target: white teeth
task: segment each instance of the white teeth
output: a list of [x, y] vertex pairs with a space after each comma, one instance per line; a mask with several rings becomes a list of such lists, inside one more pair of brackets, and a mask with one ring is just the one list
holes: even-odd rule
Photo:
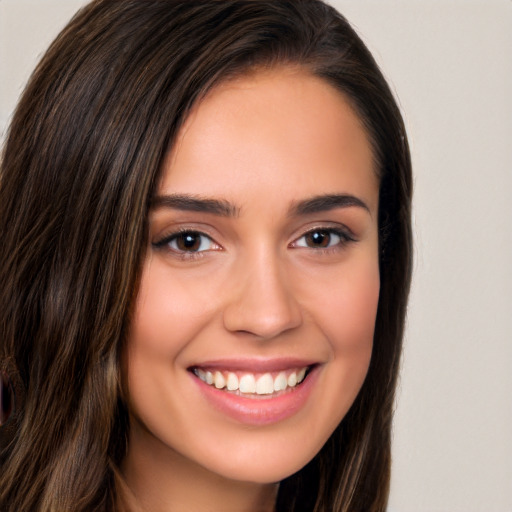
[[239, 382], [238, 378], [235, 374], [230, 372], [229, 374], [228, 372], [227, 383], [227, 389], [231, 391], [235, 391], [238, 390], [239, 386]]
[[194, 372], [200, 380], [220, 390], [225, 388], [229, 391], [239, 391], [244, 394], [271, 395], [276, 392], [282, 391], [294, 387], [305, 379], [307, 368], [303, 368], [297, 371], [292, 371], [288, 376], [285, 371], [281, 371], [274, 379], [271, 373], [262, 374], [257, 380], [254, 374], [248, 373], [239, 378], [237, 374], [233, 372], [212, 371], [195, 368]]
[[251, 374], [247, 374], [243, 376], [242, 376], [239, 383], [239, 388], [240, 392], [245, 393], [255, 393], [256, 391], [256, 384], [255, 377]]
[[275, 378], [274, 385], [274, 390], [276, 391], [280, 391], [286, 389], [287, 385], [287, 380], [286, 375], [282, 372]]
[[287, 382], [289, 387], [295, 387], [297, 383], [297, 376], [296, 372], [292, 372], [289, 376]]
[[217, 371], [216, 370], [214, 377], [214, 382], [215, 386], [217, 389], [221, 389], [225, 387], [226, 383], [226, 381], [224, 377], [221, 372]]
[[272, 394], [274, 391], [274, 382], [270, 373], [266, 373], [257, 380], [256, 385], [256, 393], [260, 395], [265, 394]]

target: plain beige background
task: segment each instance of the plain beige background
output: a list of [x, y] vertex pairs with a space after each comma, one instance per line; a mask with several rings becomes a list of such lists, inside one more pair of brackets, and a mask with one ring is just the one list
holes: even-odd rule
[[[395, 424], [393, 475], [389, 512], [512, 512], [512, 53], [512, 0], [331, 0], [354, 25], [376, 56], [398, 97], [409, 129], [415, 174], [415, 270]], [[0, 134], [4, 132], [17, 98], [35, 62], [65, 22], [84, 1], [78, 0], [0, 0]]]

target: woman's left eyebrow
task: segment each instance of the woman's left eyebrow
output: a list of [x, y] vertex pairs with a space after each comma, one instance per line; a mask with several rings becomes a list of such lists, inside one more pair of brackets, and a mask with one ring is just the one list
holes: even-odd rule
[[316, 196], [293, 203], [290, 210], [292, 216], [298, 216], [327, 211], [339, 208], [357, 207], [366, 210], [371, 216], [371, 212], [367, 204], [362, 200], [354, 195], [346, 194], [328, 194]]

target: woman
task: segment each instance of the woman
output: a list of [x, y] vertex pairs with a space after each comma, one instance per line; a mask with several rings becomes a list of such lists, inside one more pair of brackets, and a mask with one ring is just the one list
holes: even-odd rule
[[340, 14], [318, 1], [250, 1], [101, 0], [84, 7], [57, 38], [34, 73], [14, 115], [3, 154], [0, 193], [1, 254], [0, 327], [3, 392], [1, 443], [0, 508], [5, 511], [116, 510], [385, 511], [389, 484], [391, 419], [410, 276], [410, 162], [404, 126], [391, 93], [368, 50]]

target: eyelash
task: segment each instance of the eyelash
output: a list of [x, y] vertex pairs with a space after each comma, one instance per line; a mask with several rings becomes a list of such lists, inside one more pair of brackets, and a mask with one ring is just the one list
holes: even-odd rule
[[[204, 256], [204, 253], [210, 250], [218, 250], [220, 247], [210, 236], [200, 231], [192, 229], [187, 229], [185, 228], [166, 236], [160, 240], [151, 244], [157, 249], [161, 249], [166, 250], [185, 260], [196, 259]], [[170, 245], [177, 241], [181, 238], [183, 239], [187, 236], [198, 237], [209, 240], [210, 244], [217, 247], [214, 249], [209, 248], [201, 250], [190, 250], [181, 249], [178, 247], [174, 248]], [[199, 249], [203, 246], [203, 241], [200, 241]]]
[[[328, 227], [320, 227], [318, 228], [310, 229], [290, 244], [291, 247], [302, 248], [309, 248], [316, 251], [327, 252], [335, 251], [344, 248], [347, 244], [358, 241], [356, 239], [348, 229], [343, 230], [343, 229]], [[315, 234], [319, 234], [329, 237], [329, 244], [334, 236], [340, 239], [333, 245], [315, 247], [299, 244], [299, 241]]]
[[[204, 256], [204, 253], [214, 250], [218, 250], [222, 248], [208, 235], [200, 231], [192, 229], [183, 229], [168, 235], [151, 245], [157, 249], [161, 249], [166, 250], [185, 260], [197, 259]], [[321, 227], [308, 230], [288, 246], [292, 248], [308, 248], [318, 252], [325, 253], [342, 249], [349, 243], [357, 241], [348, 229], [344, 230], [338, 228], [326, 227]], [[183, 240], [187, 235], [193, 237], [199, 237], [203, 239], [208, 239], [213, 249], [210, 247], [206, 249], [200, 250], [204, 240], [200, 242], [198, 249], [192, 250], [183, 249], [170, 245], [178, 242], [181, 236]], [[307, 237], [319, 234], [329, 237], [328, 243], [330, 243], [333, 236], [339, 239], [334, 245], [328, 245], [324, 247], [314, 247], [307, 245], [307, 241], [303, 244], [298, 242]]]

